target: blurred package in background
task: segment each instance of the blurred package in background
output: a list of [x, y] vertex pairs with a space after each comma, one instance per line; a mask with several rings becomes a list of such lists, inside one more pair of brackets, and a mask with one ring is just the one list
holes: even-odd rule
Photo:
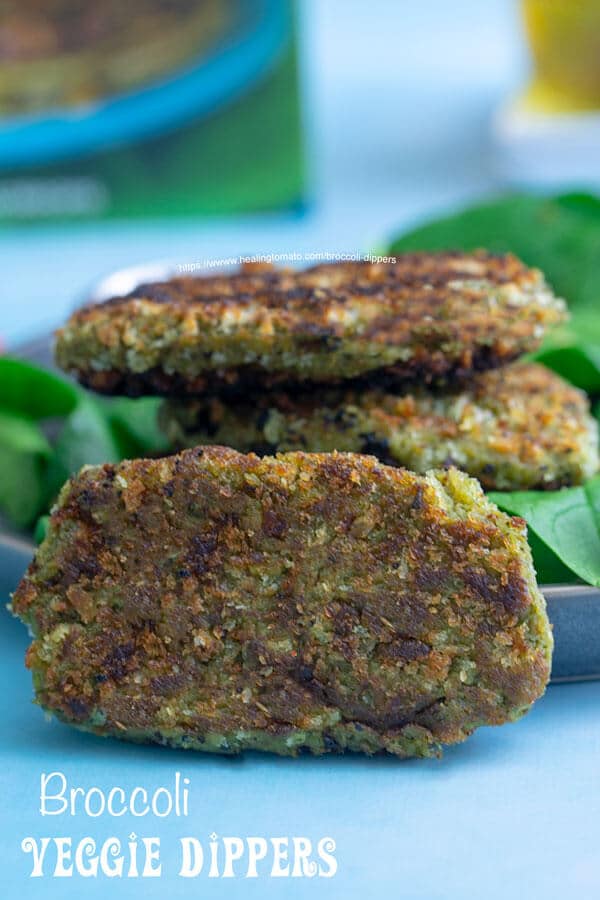
[[235, 213], [293, 207], [302, 202], [302, 157], [293, 0], [101, 0], [0, 0], [0, 222], [93, 218]]
[[600, 187], [600, 0], [521, 0], [523, 21], [531, 55], [532, 71], [530, 82], [521, 95], [509, 103], [497, 116], [494, 130], [499, 162], [504, 175], [513, 182], [545, 186], [578, 186], [584, 184]]

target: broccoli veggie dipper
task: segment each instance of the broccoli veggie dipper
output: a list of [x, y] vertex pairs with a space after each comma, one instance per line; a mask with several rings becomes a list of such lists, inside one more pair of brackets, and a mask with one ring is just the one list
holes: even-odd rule
[[138, 287], [131, 294], [77, 310], [57, 336], [57, 363], [95, 391], [136, 395], [146, 393], [189, 394], [303, 383], [335, 383], [348, 379], [362, 379], [374, 384], [393, 384], [407, 379], [428, 382], [470, 376], [475, 372], [502, 365], [537, 347], [547, 327], [565, 320], [565, 304], [554, 297], [539, 271], [529, 269], [514, 257], [475, 253], [407, 254], [393, 263], [334, 263], [299, 271], [250, 266], [233, 275], [174, 279]]
[[174, 448], [208, 444], [226, 444], [244, 452], [271, 453], [294, 450], [319, 451], [337, 450], [375, 454], [382, 462], [405, 466], [417, 472], [452, 464], [477, 477], [485, 488], [498, 490], [551, 489], [581, 483], [598, 471], [598, 432], [585, 394], [542, 366], [530, 363], [514, 363], [509, 366], [476, 375], [469, 384], [452, 391], [437, 392], [416, 385], [399, 394], [377, 389], [334, 388], [310, 392], [258, 392], [242, 399], [189, 398], [165, 400], [159, 419]]
[[285, 754], [350, 750], [372, 753], [383, 749], [399, 756], [437, 755], [442, 745], [463, 740], [478, 726], [517, 720], [543, 692], [549, 676], [552, 640], [543, 599], [537, 588], [523, 521], [503, 514], [486, 499], [476, 481], [454, 469], [421, 476], [352, 454], [291, 454], [261, 459], [220, 447], [187, 450], [178, 456], [87, 468], [64, 487], [45, 540], [14, 596], [13, 609], [32, 628], [35, 638], [27, 656], [40, 705], [87, 731], [133, 740], [228, 753], [253, 748]]

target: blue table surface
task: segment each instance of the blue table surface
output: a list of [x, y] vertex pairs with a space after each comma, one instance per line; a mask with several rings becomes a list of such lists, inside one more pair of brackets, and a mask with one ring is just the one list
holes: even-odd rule
[[[474, 900], [519, 897], [593, 900], [600, 895], [600, 682], [552, 687], [524, 721], [498, 729], [483, 729], [465, 744], [449, 750], [442, 761], [399, 762], [393, 759], [334, 758], [283, 760], [253, 754], [234, 760], [129, 746], [80, 734], [45, 717], [31, 702], [31, 681], [22, 663], [27, 638], [23, 626], [0, 612], [0, 655], [2, 738], [0, 745], [0, 897], [54, 900], [85, 897], [218, 897], [361, 898], [387, 895], [412, 900]], [[314, 203], [303, 217], [271, 217], [233, 222], [90, 225], [6, 232], [1, 237], [3, 276], [0, 286], [0, 333], [11, 343], [55, 326], [95, 279], [114, 268], [161, 257], [184, 262], [234, 253], [353, 249], [374, 246], [397, 228], [501, 187], [496, 181], [487, 137], [491, 111], [524, 77], [523, 51], [517, 36], [515, 4], [508, 0], [401, 3], [386, 0], [368, 4], [354, 0], [302, 3]], [[206, 845], [211, 832], [221, 836], [331, 836], [337, 843], [338, 872], [333, 879], [182, 879], [177, 877], [177, 838], [194, 834]], [[132, 832], [162, 838], [162, 879], [29, 878], [30, 858], [20, 848], [24, 836], [126, 837]], [[64, 772], [72, 786], [158, 786], [170, 784], [177, 769], [191, 781], [190, 816], [186, 819], [39, 817], [39, 774], [56, 770]]]
[[[600, 683], [553, 686], [525, 719], [515, 725], [480, 730], [467, 743], [448, 750], [441, 761], [399, 761], [392, 758], [337, 757], [278, 759], [254, 753], [235, 759], [128, 745], [83, 734], [46, 718], [31, 702], [31, 680], [21, 664], [27, 641], [24, 627], [3, 613], [0, 632], [3, 738], [0, 754], [0, 786], [2, 801], [0, 896], [10, 898], [104, 898], [107, 892], [123, 898], [204, 897], [242, 898], [371, 897], [387, 895], [412, 900], [463, 898], [495, 900], [526, 895], [533, 898], [597, 898], [600, 894], [599, 819]], [[196, 836], [206, 848], [212, 832], [220, 836], [307, 836], [315, 842], [324, 835], [335, 839], [338, 870], [332, 879], [215, 879], [178, 877], [179, 837]], [[161, 837], [162, 878], [142, 879], [29, 878], [32, 858], [21, 850], [22, 838], [48, 836], [93, 837], [100, 842], [114, 835], [125, 844], [130, 834]], [[172, 786], [175, 771], [190, 779], [190, 816], [162, 819], [38, 815], [40, 774], [63, 771], [71, 787], [123, 788]]]

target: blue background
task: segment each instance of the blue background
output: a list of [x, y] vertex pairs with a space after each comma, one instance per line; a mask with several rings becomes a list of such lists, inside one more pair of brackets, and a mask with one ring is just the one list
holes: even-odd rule
[[[598, 845], [600, 813], [600, 683], [553, 686], [526, 719], [515, 725], [478, 731], [467, 743], [447, 750], [442, 761], [400, 761], [390, 758], [363, 759], [358, 757], [278, 759], [251, 753], [239, 760], [122, 744], [79, 733], [63, 725], [45, 720], [41, 711], [31, 706], [31, 682], [21, 663], [28, 639], [21, 624], [5, 619], [0, 636], [0, 676], [3, 686], [3, 739], [0, 751], [0, 784], [2, 799], [0, 846], [2, 897], [50, 900], [115, 897], [122, 898], [363, 898], [388, 896], [405, 900], [503, 900], [510, 897], [553, 898], [576, 896], [582, 900], [600, 897], [600, 850]], [[339, 870], [332, 879], [178, 879], [178, 837], [196, 835], [206, 848], [212, 831], [221, 836], [307, 836], [315, 841], [325, 834], [336, 839]], [[163, 875], [160, 879], [28, 879], [32, 859], [19, 849], [22, 837], [47, 835], [104, 838], [115, 835], [125, 842], [133, 829], [138, 837], [161, 835]], [[40, 772], [63, 771], [72, 786], [147, 787], [171, 786], [175, 770], [191, 780], [190, 815], [187, 819], [47, 817], [38, 816]]]
[[[476, 900], [515, 897], [590, 899], [600, 897], [600, 683], [554, 686], [526, 719], [516, 725], [479, 731], [467, 744], [448, 750], [443, 761], [401, 762], [391, 759], [337, 758], [282, 760], [254, 755], [232, 760], [129, 746], [80, 734], [45, 718], [31, 703], [31, 684], [21, 660], [28, 640], [23, 627], [3, 613], [0, 634], [0, 709], [3, 737], [0, 746], [0, 897], [54, 900], [94, 897], [353, 898], [390, 896], [410, 900]], [[394, 229], [498, 188], [489, 143], [489, 119], [495, 107], [522, 81], [526, 65], [514, 4], [508, 0], [422, 0], [418, 3], [348, 0], [302, 3], [307, 114], [314, 203], [304, 216], [231, 222], [90, 225], [3, 233], [0, 330], [8, 341], [28, 338], [57, 324], [97, 278], [115, 268], [161, 257], [185, 263], [211, 256], [270, 251], [345, 250], [375, 246]], [[332, 836], [337, 842], [338, 873], [332, 880], [180, 880], [174, 875], [176, 838], [194, 833], [205, 843], [213, 830], [219, 835]], [[138, 835], [162, 835], [164, 876], [156, 880], [28, 880], [30, 860], [19, 849], [25, 835], [127, 836], [133, 828]], [[176, 769], [192, 780], [191, 814], [188, 820], [120, 820], [56, 817], [42, 820], [37, 813], [40, 772], [61, 769], [75, 786], [169, 785]]]

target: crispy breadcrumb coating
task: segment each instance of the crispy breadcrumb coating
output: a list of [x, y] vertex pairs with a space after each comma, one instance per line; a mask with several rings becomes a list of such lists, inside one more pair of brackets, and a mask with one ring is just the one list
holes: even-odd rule
[[186, 451], [177, 456], [86, 468], [66, 485], [51, 519], [49, 533], [14, 596], [13, 609], [31, 628], [35, 638], [27, 654], [39, 704], [67, 722], [102, 735], [230, 754], [249, 748], [293, 755], [300, 751], [387, 751], [402, 757], [437, 755], [442, 745], [464, 740], [477, 726], [517, 720], [543, 692], [549, 676], [552, 641], [544, 601], [536, 585], [524, 522], [501, 513], [484, 495], [478, 483], [454, 468], [424, 476], [382, 465], [375, 458], [348, 454], [292, 454], [262, 458], [216, 447]]
[[475, 372], [500, 366], [537, 347], [547, 328], [566, 319], [565, 303], [554, 297], [539, 271], [528, 268], [514, 257], [477, 253], [404, 254], [394, 263], [332, 263], [301, 271], [246, 266], [236, 275], [184, 278], [140, 286], [133, 293], [76, 311], [57, 336], [56, 359], [61, 366], [97, 392], [130, 394], [198, 394], [302, 383], [335, 383], [349, 379], [362, 379], [381, 386], [409, 380], [436, 382], [470, 376]]
[[188, 398], [164, 400], [159, 419], [174, 449], [204, 444], [225, 444], [243, 452], [266, 454], [296, 450], [319, 452], [335, 450], [368, 453], [391, 465], [401, 465], [418, 472], [453, 464], [479, 479], [488, 490], [554, 489], [584, 482], [598, 470], [598, 428], [586, 395], [541, 365], [521, 362], [476, 375], [469, 384], [453, 391], [412, 387], [401, 394], [378, 389], [334, 388], [302, 392], [258, 392], [243, 398]]

